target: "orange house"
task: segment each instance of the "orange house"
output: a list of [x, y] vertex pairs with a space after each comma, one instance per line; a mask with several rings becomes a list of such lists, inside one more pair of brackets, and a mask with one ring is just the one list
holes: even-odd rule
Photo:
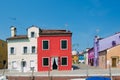
[[100, 52], [99, 55], [99, 67], [104, 68], [109, 68], [110, 65], [112, 68], [120, 68], [120, 45], [117, 45], [113, 47], [106, 50]]
[[38, 42], [38, 71], [42, 71], [55, 70], [71, 70], [72, 64], [72, 60], [71, 55], [72, 57], [71, 51], [72, 53], [71, 48], [71, 39], [72, 33], [70, 31], [62, 30], [41, 30], [39, 35]]

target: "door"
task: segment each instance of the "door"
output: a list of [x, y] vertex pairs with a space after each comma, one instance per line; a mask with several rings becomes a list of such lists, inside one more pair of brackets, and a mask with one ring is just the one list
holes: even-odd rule
[[21, 64], [22, 72], [26, 71], [25, 70], [26, 65], [26, 61], [22, 61]]
[[58, 68], [58, 57], [53, 57], [52, 60], [52, 68], [53, 70], [57, 70]]
[[116, 58], [112, 58], [112, 67], [116, 67]]

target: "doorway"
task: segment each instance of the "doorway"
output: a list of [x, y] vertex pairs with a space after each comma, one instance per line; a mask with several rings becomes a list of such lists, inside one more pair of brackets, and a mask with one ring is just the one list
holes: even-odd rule
[[53, 70], [57, 70], [58, 68], [58, 57], [53, 57], [52, 60], [52, 68]]
[[22, 71], [23, 73], [25, 71], [26, 63], [27, 65], [26, 61], [21, 61], [21, 65]]
[[116, 58], [112, 58], [112, 67], [116, 67]]

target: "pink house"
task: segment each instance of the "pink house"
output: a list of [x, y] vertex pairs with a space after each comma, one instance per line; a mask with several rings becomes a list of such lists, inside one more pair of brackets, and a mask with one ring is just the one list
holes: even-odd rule
[[88, 65], [93, 66], [94, 66], [94, 48], [92, 48], [88, 50]]

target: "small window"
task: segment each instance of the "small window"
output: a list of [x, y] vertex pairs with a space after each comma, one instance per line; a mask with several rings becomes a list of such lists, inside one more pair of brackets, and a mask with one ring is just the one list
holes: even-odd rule
[[112, 41], [112, 46], [116, 46], [116, 42], [114, 41]]
[[65, 65], [66, 67], [67, 63], [67, 58], [66, 57], [62, 57], [62, 65]]
[[26, 67], [27, 65], [26, 61], [22, 61], [21, 65], [23, 66], [21, 67]]
[[35, 36], [35, 32], [31, 32], [31, 38], [34, 38]]
[[67, 49], [67, 40], [62, 40], [61, 43], [61, 49]]
[[23, 53], [26, 54], [27, 52], [27, 47], [23, 47]]
[[15, 69], [17, 68], [17, 62], [16, 61], [12, 61], [12, 68]]
[[48, 41], [43, 41], [43, 49], [48, 49]]
[[43, 58], [43, 66], [48, 66], [49, 64], [48, 58]]
[[11, 47], [10, 50], [10, 54], [15, 54], [15, 50], [14, 47]]
[[30, 52], [35, 53], [36, 49], [35, 46], [32, 46], [32, 51]]
[[35, 61], [34, 60], [30, 60], [30, 67], [35, 67]]

